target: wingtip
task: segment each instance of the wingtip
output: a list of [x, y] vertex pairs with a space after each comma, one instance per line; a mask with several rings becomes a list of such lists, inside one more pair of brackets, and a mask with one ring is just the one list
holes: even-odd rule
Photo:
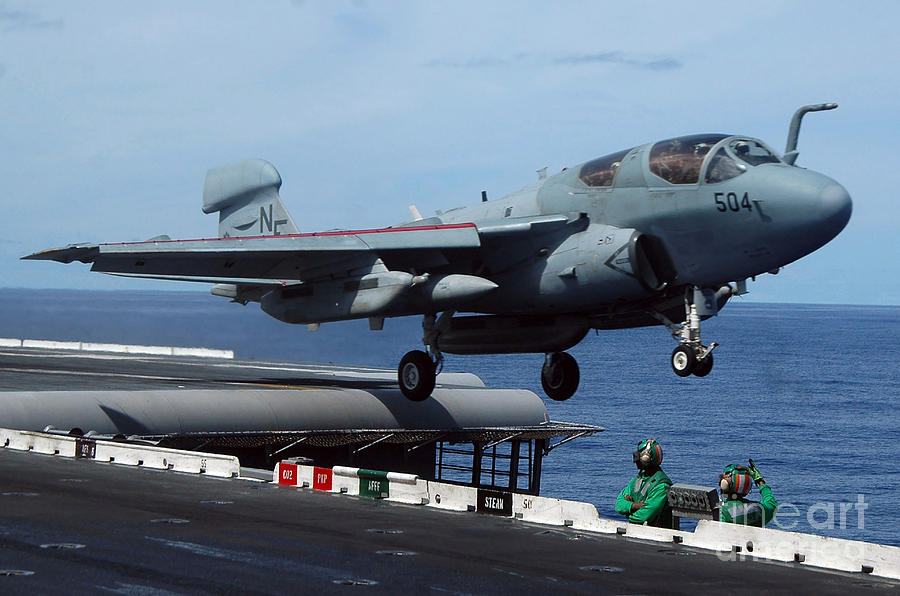
[[98, 245], [85, 243], [79, 244], [71, 244], [64, 247], [52, 248], [43, 250], [21, 257], [20, 260], [53, 260], [64, 263], [70, 263], [75, 260], [80, 260], [83, 262], [89, 262], [94, 253], [98, 249]]
[[20, 260], [39, 260], [49, 258], [45, 255], [61, 249], [46, 249], [41, 251], [36, 252], [20, 257]]

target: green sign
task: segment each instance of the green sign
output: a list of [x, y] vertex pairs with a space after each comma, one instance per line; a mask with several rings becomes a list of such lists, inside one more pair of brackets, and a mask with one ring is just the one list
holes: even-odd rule
[[389, 494], [389, 481], [387, 478], [387, 472], [373, 470], [359, 469], [357, 473], [359, 478], [359, 495], [364, 497], [375, 498], [388, 498]]

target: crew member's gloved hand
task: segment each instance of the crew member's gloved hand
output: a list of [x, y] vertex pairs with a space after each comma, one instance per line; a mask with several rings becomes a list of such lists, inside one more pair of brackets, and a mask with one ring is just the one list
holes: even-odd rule
[[749, 472], [757, 486], [766, 483], [762, 476], [752, 459], [750, 459], [749, 462], [750, 463]]

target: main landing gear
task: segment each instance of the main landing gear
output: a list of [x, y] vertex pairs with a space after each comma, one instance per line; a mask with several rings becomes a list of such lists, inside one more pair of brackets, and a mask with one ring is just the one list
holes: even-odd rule
[[409, 399], [416, 402], [423, 401], [429, 397], [435, 388], [436, 377], [442, 369], [443, 361], [443, 356], [438, 347], [438, 338], [442, 332], [448, 328], [454, 311], [445, 311], [439, 318], [434, 315], [425, 315], [423, 322], [423, 340], [426, 346], [427, 352], [419, 350], [410, 351], [402, 358], [398, 368], [398, 382], [402, 393]]
[[[440, 372], [443, 364], [443, 356], [438, 346], [440, 335], [449, 328], [451, 318], [455, 313], [448, 310], [439, 316], [426, 315], [423, 320], [423, 341], [426, 346], [426, 351], [418, 350], [411, 351], [404, 355], [398, 367], [398, 382], [402, 393], [410, 400], [418, 402], [427, 399], [435, 389], [436, 377]], [[566, 352], [552, 352], [546, 354], [541, 373], [541, 382], [545, 392], [552, 400], [563, 401], [571, 397], [577, 389], [580, 381], [579, 368], [575, 359]]]
[[423, 401], [430, 396], [435, 386], [436, 378], [436, 366], [430, 355], [420, 350], [409, 351], [402, 359], [398, 368], [398, 380], [401, 391], [411, 401]]
[[548, 397], [556, 401], [564, 401], [570, 398], [578, 388], [580, 377], [579, 367], [574, 357], [565, 352], [555, 352], [546, 354], [541, 373], [541, 380], [543, 388]]
[[704, 299], [706, 303], [706, 310], [712, 309], [714, 315], [716, 309], [715, 305], [716, 297], [711, 291], [688, 290], [685, 299], [685, 321], [678, 325], [673, 323], [663, 315], [655, 312], [655, 317], [665, 324], [679, 344], [672, 353], [670, 363], [675, 374], [681, 377], [687, 377], [692, 374], [698, 377], [705, 377], [712, 371], [714, 361], [712, 352], [718, 344], [714, 342], [708, 346], [702, 345], [700, 329], [700, 316], [696, 303], [697, 299]]

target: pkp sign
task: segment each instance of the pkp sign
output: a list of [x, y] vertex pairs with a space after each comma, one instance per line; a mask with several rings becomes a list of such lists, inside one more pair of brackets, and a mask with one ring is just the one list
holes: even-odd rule
[[313, 488], [317, 490], [330, 491], [332, 490], [332, 469], [327, 468], [313, 467]]

